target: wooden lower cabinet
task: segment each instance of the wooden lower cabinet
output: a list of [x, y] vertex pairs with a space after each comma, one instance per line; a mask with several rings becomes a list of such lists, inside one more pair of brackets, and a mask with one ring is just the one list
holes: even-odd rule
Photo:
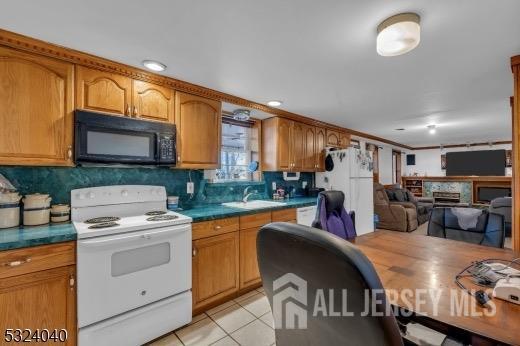
[[[56, 244], [4, 251], [0, 252], [0, 267], [4, 268], [0, 272], [0, 345], [12, 345], [16, 342], [6, 342], [5, 337], [6, 330], [11, 329], [32, 330], [32, 331], [45, 329], [50, 331], [63, 329], [67, 331], [67, 339], [66, 343], [55, 342], [57, 344], [76, 345], [76, 304], [75, 255], [75, 242]], [[28, 340], [36, 343], [34, 339]]]
[[256, 240], [260, 227], [253, 228], [240, 230], [240, 291], [250, 286], [258, 285], [261, 281], [261, 279], [257, 259]]
[[193, 309], [197, 310], [239, 290], [239, 233], [235, 231], [230, 233], [214, 236], [193, 241], [192, 274]]

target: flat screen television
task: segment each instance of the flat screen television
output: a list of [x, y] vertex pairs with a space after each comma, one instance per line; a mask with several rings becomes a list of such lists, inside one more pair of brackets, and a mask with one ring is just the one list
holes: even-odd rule
[[506, 150], [483, 150], [481, 151], [447, 152], [446, 156], [446, 176], [466, 176], [470, 175], [481, 176], [505, 176], [506, 158]]

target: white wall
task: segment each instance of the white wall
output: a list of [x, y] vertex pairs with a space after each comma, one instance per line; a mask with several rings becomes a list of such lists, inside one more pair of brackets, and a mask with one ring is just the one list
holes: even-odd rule
[[[406, 166], [406, 159], [403, 160], [403, 174], [410, 176], [417, 172], [419, 176], [446, 176], [446, 171], [441, 169], [441, 149], [430, 149], [428, 150], [417, 150], [406, 153], [411, 154], [415, 154], [415, 166]], [[484, 146], [473, 146], [469, 148], [465, 147], [449, 148], [444, 149], [442, 153], [443, 154], [447, 152], [474, 151], [479, 150], [508, 149], [512, 148], [511, 144], [506, 144], [502, 145], [494, 145], [491, 149], [488, 145]], [[511, 168], [507, 168], [506, 173], [507, 175], [511, 175]]]

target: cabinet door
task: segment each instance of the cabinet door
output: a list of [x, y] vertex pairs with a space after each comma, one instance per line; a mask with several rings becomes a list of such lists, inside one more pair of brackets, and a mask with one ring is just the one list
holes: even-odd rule
[[338, 147], [340, 147], [340, 135], [338, 131], [326, 129], [327, 141], [327, 146]]
[[127, 77], [119, 75], [88, 68], [81, 66], [76, 66], [76, 108], [117, 114], [131, 116], [131, 96], [132, 80]]
[[0, 164], [35, 165], [72, 165], [73, 97], [73, 65], [68, 63], [20, 52], [6, 48], [0, 47]]
[[287, 171], [291, 169], [292, 164], [291, 159], [291, 133], [292, 121], [282, 118], [278, 118], [278, 126], [277, 130], [278, 142], [278, 151], [277, 155], [278, 159], [278, 168], [283, 171]]
[[173, 100], [173, 90], [168, 88], [141, 81], [133, 80], [133, 99], [132, 116], [153, 120], [168, 122], [173, 122]]
[[175, 121], [177, 128], [177, 139], [178, 163], [177, 167], [186, 168], [214, 169], [219, 167], [220, 161], [221, 125], [221, 102], [179, 92], [176, 92], [176, 104]]
[[239, 271], [239, 237], [238, 232], [233, 232], [225, 234], [197, 240], [193, 241], [192, 276], [193, 308], [198, 309], [212, 302], [238, 291], [239, 285], [238, 273]]
[[316, 170], [316, 152], [315, 147], [316, 137], [315, 128], [312, 126], [304, 125], [304, 149], [303, 166], [302, 171], [308, 171], [312, 172]]
[[326, 137], [326, 131], [324, 128], [316, 127], [315, 130], [315, 140], [316, 138], [315, 146], [315, 150], [316, 166], [316, 170], [322, 172], [320, 171], [325, 171], [325, 159]]
[[4, 330], [9, 329], [29, 329], [33, 330], [40, 329], [55, 330], [66, 329], [68, 334], [66, 345], [76, 345], [76, 315], [74, 265], [57, 268], [8, 278], [0, 279], [0, 330], [2, 330], [2, 341], [4, 341]]
[[259, 284], [261, 280], [257, 259], [256, 240], [260, 227], [256, 227], [254, 228], [245, 229], [240, 231], [240, 288], [241, 290], [250, 286]]
[[350, 134], [349, 134], [345, 132], [341, 132], [340, 135], [340, 147], [343, 148], [348, 148], [350, 145]]
[[291, 148], [290, 155], [291, 153], [292, 171], [302, 171], [304, 167], [305, 145], [305, 138], [304, 129], [305, 125], [298, 122], [294, 122], [291, 131]]

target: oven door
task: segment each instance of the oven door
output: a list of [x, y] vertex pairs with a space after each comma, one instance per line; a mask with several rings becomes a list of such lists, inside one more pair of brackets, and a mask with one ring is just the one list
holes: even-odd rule
[[191, 224], [187, 224], [129, 233], [81, 240], [77, 242], [78, 309], [78, 322], [80, 328], [130, 310], [191, 289]]
[[157, 136], [155, 132], [139, 131], [85, 124], [77, 124], [76, 143], [76, 162], [109, 163], [132, 164], [155, 164], [157, 160], [156, 154], [157, 150]]

